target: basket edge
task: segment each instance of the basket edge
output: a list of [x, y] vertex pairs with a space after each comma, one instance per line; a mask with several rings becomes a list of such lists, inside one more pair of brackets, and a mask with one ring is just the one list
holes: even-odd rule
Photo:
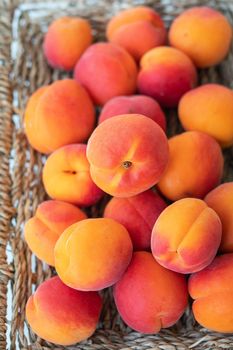
[[0, 3], [0, 13], [5, 14], [0, 17], [0, 37], [1, 35], [0, 66], [1, 81], [0, 90], [0, 108], [1, 112], [0, 119], [0, 131], [1, 135], [0, 144], [0, 162], [1, 166], [0, 175], [0, 186], [1, 190], [0, 195], [0, 206], [1, 210], [0, 221], [0, 290], [1, 302], [0, 325], [0, 349], [7, 349], [7, 310], [8, 284], [13, 276], [13, 272], [12, 265], [8, 262], [7, 247], [11, 231], [11, 222], [14, 212], [13, 205], [11, 199], [11, 189], [12, 184], [10, 172], [10, 161], [13, 139], [13, 123], [12, 119], [13, 113], [13, 92], [12, 83], [10, 77], [12, 70], [11, 53], [12, 31], [12, 26], [11, 26], [14, 10], [17, 5], [16, 1], [7, 0]]

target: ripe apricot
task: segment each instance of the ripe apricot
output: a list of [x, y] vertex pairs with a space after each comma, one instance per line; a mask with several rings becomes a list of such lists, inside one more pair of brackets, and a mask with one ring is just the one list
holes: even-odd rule
[[90, 170], [92, 179], [101, 189], [110, 194], [117, 197], [129, 197], [135, 195], [148, 189], [157, 183], [161, 177], [166, 167], [168, 160], [168, 148], [167, 139], [162, 129], [153, 121], [145, 116], [133, 114], [118, 116], [111, 118], [100, 124], [94, 131], [89, 139], [87, 147], [87, 157], [90, 163]]
[[61, 345], [71, 345], [86, 339], [92, 335], [96, 329], [102, 306], [102, 302], [101, 298], [97, 292], [81, 292], [68, 287], [56, 276], [47, 280], [41, 284], [33, 295], [28, 300], [26, 307], [26, 317], [29, 324], [33, 331], [40, 337], [50, 342]]
[[69, 71], [69, 70], [73, 69], [78, 60], [89, 45], [90, 46], [92, 42], [92, 38], [91, 27], [88, 21], [84, 19], [77, 17], [62, 17], [55, 20], [51, 23], [45, 36], [43, 46], [44, 54], [48, 62], [52, 67], [61, 69]]
[[163, 21], [157, 12], [151, 8], [144, 6], [140, 6], [121, 11], [110, 20], [107, 26], [106, 32], [108, 40], [125, 48], [136, 60], [140, 59], [142, 55], [154, 47], [165, 44], [166, 38], [166, 30]]
[[194, 7], [187, 10], [180, 14], [174, 21], [171, 26], [169, 33], [169, 40], [171, 45], [181, 50], [191, 58], [197, 67], [203, 68], [212, 66], [217, 64], [223, 60], [227, 54], [229, 50], [232, 37], [232, 28], [226, 17], [218, 11], [212, 8], [204, 6]]
[[220, 183], [223, 171], [223, 158], [220, 146], [213, 138], [203, 132], [193, 131], [188, 131], [175, 136], [169, 139], [169, 151], [170, 155], [167, 167], [158, 184], [160, 191], [168, 198], [173, 201], [187, 197], [192, 197], [203, 198], [206, 194]]
[[89, 219], [80, 221], [66, 229], [57, 241], [55, 248], [55, 265], [58, 275], [64, 283], [73, 288], [84, 291], [99, 290], [106, 288], [116, 283], [120, 278], [126, 269], [132, 257], [132, 243], [129, 235], [124, 226], [114, 220], [106, 218], [100, 218], [96, 219]]
[[131, 262], [123, 276], [120, 280], [114, 287], [114, 298], [118, 311], [125, 323], [133, 329], [139, 332], [149, 334], [157, 333], [163, 328], [169, 327], [176, 323], [183, 313], [187, 305], [188, 294], [186, 282], [184, 276], [164, 268], [156, 262], [151, 253], [142, 251], [140, 252], [135, 252]]
[[28, 141], [33, 148], [42, 153], [50, 153], [58, 148], [67, 144], [82, 142], [88, 138], [94, 128], [95, 118], [94, 106], [90, 98], [84, 88], [74, 80], [70, 79], [66, 79], [56, 81], [50, 85], [38, 89], [29, 99], [26, 107], [24, 123], [25, 131]]
[[83, 206], [89, 206], [95, 204], [104, 194], [102, 190], [96, 186], [96, 185], [92, 180], [90, 173], [90, 166], [86, 156], [86, 144], [70, 144], [72, 145], [67, 145], [58, 149], [49, 156], [46, 161], [43, 170], [43, 183], [46, 191], [51, 198]]
[[175, 202], [166, 208], [157, 219], [152, 232], [151, 243], [152, 254], [159, 264], [167, 268], [180, 273], [192, 273], [201, 270], [211, 263], [217, 252], [221, 241], [222, 229], [222, 225], [220, 219], [213, 209], [209, 208], [203, 200], [192, 198], [185, 198]]
[[104, 105], [107, 101], [116, 96], [123, 95], [130, 95], [134, 93], [136, 89], [137, 69], [136, 63], [129, 53], [123, 48], [117, 45], [110, 43], [96, 43], [89, 47], [82, 56], [75, 67], [74, 73], [74, 77], [80, 84], [86, 88], [92, 99], [97, 105]]
[[54, 248], [57, 241], [59, 237], [65, 229], [74, 223], [87, 218], [86, 214], [77, 207], [71, 204], [65, 202], [54, 200], [49, 200], [41, 203], [38, 207], [34, 216], [27, 221], [24, 228], [24, 236], [27, 243], [29, 247], [36, 256], [43, 261], [50, 265], [54, 266]]

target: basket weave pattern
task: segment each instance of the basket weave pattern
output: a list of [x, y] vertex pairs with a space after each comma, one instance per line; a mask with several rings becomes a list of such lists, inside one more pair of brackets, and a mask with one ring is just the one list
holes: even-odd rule
[[[106, 21], [115, 13], [124, 8], [139, 4], [145, 4], [151, 6], [161, 14], [168, 27], [173, 18], [187, 7], [206, 4], [214, 7], [225, 13], [233, 24], [233, 1], [183, 0], [129, 0], [125, 1], [115, 0], [89, 0], [32, 2], [12, 0], [0, 0], [0, 349], [29, 349], [33, 350], [64, 349], [44, 341], [37, 337], [30, 329], [25, 320], [25, 304], [32, 291], [45, 279], [54, 274], [54, 270], [44, 265], [31, 254], [22, 237], [23, 225], [34, 213], [39, 203], [46, 198], [41, 180], [41, 174], [44, 157], [31, 149], [28, 144], [23, 131], [23, 115], [27, 97], [40, 86], [65, 77], [67, 74], [52, 70], [47, 65], [43, 57], [42, 48], [43, 34], [52, 19], [65, 15], [78, 15], [89, 19], [95, 31], [95, 39], [103, 40]], [[163, 330], [157, 335], [141, 335], [125, 326], [116, 312], [110, 290], [103, 293], [105, 301], [99, 328], [91, 339], [68, 349], [99, 350], [131, 350], [161, 349], [165, 350], [182, 349], [233, 349], [233, 335], [225, 335], [208, 331], [195, 324], [189, 308], [176, 326], [168, 330]], [[201, 71], [199, 75], [200, 83], [217, 82], [233, 88], [233, 48], [227, 59], [220, 66]], [[233, 149], [224, 151], [225, 162], [224, 181], [233, 181]], [[169, 136], [182, 130], [177, 121], [177, 116], [173, 110], [167, 114]], [[101, 202], [98, 207], [90, 209], [89, 214], [96, 216], [101, 213]], [[11, 298], [12, 304], [8, 303]]]

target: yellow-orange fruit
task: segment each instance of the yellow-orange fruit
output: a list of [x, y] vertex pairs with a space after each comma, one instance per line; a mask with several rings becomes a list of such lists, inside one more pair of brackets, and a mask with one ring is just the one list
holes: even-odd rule
[[71, 345], [84, 340], [90, 337], [96, 329], [98, 322], [102, 306], [102, 302], [101, 298], [97, 292], [83, 292], [72, 289], [67, 286], [57, 277], [53, 277], [41, 284], [33, 295], [28, 300], [26, 307], [26, 317], [29, 324], [33, 331], [40, 337], [50, 342], [64, 346]]
[[148, 96], [138, 95], [133, 95], [131, 96], [118, 96], [108, 101], [103, 107], [100, 114], [99, 119], [99, 124], [109, 118], [124, 114], [124, 115], [133, 114], [141, 114], [153, 120], [166, 132], [166, 118], [164, 113], [157, 101]]
[[113, 197], [108, 203], [105, 208], [104, 213], [104, 217], [110, 218], [114, 219], [122, 224], [126, 228], [129, 233], [135, 250], [150, 250], [151, 232], [155, 222], [161, 212], [165, 209], [166, 205], [165, 201], [156, 193], [151, 190], [148, 190], [137, 195], [127, 198], [119, 198]]
[[130, 262], [132, 255], [132, 243], [129, 235], [124, 226], [114, 220], [105, 218], [99, 218], [97, 219], [91, 219], [83, 220], [71, 226], [65, 230], [58, 240], [55, 247], [55, 266], [58, 274], [62, 281], [69, 286], [76, 289], [85, 291], [96, 290], [100, 290], [108, 287], [116, 283], [122, 275]]
[[92, 43], [92, 39], [91, 27], [88, 21], [84, 19], [77, 17], [62, 17], [53, 21], [49, 27], [44, 39], [43, 48], [45, 57], [50, 65], [55, 68], [59, 68], [68, 71], [74, 68], [75, 65], [80, 57], [86, 49]]
[[196, 320], [199, 323], [204, 327], [214, 331], [226, 333], [233, 333], [233, 254], [225, 254], [223, 255], [217, 256], [211, 264], [203, 270], [192, 275], [189, 280], [189, 292], [194, 301], [192, 307], [193, 313]]
[[142, 56], [140, 63], [140, 70], [138, 75], [137, 84], [139, 92], [152, 97], [164, 107], [176, 107], [182, 95], [197, 85], [197, 75], [195, 67], [193, 63], [187, 55], [180, 51], [171, 47], [162, 46], [152, 49]]
[[126, 324], [138, 332], [150, 334], [158, 333], [161, 329], [169, 327], [176, 323], [183, 313], [187, 305], [188, 294], [186, 282], [184, 276], [164, 268], [156, 262], [151, 253], [141, 251], [134, 253], [131, 262], [123, 276], [120, 280], [114, 287], [114, 299], [119, 313]]
[[233, 182], [229, 182], [220, 185], [207, 194], [207, 195], [204, 199], [208, 206], [212, 208], [217, 213], [221, 220], [222, 224], [222, 238], [220, 247], [220, 251], [224, 253], [233, 253]]
[[161, 213], [156, 222], [152, 231], [151, 244], [152, 254], [159, 264], [171, 270], [181, 273], [191, 273], [199, 271], [209, 265], [215, 257], [221, 241], [222, 227], [220, 219], [213, 209], [209, 208], [205, 202], [199, 199], [191, 198], [186, 198], [175, 202], [169, 206]]
[[86, 144], [71, 144], [58, 149], [50, 155], [45, 163], [43, 170], [43, 183], [46, 191], [51, 198], [79, 205], [80, 206], [89, 206], [95, 204], [103, 195], [103, 191], [95, 185], [90, 175], [90, 166], [86, 156]]
[[194, 7], [187, 10], [180, 14], [174, 21], [171, 26], [169, 33], [169, 38], [170, 44], [186, 53], [193, 61], [197, 67], [203, 68], [212, 66], [222, 61], [229, 51], [232, 37], [232, 28], [226, 17], [218, 11], [209, 7], [201, 6], [203, 7]]
[[92, 99], [97, 105], [102, 105], [115, 96], [124, 95], [130, 95], [134, 93], [136, 89], [137, 69], [136, 63], [129, 53], [126, 50], [119, 46], [111, 43], [97, 43], [89, 47], [82, 56], [75, 67], [74, 78], [86, 88]]
[[26, 222], [24, 229], [24, 236], [27, 243], [29, 247], [36, 256], [43, 261], [50, 265], [54, 266], [54, 248], [57, 241], [60, 236], [66, 228], [75, 223], [79, 221], [87, 218], [86, 214], [77, 207], [71, 204], [65, 202], [53, 200], [49, 200], [44, 202], [39, 205], [34, 216]]
[[123, 47], [137, 60], [139, 60], [143, 54], [154, 47], [159, 46], [165, 44], [166, 38], [166, 30], [163, 22], [161, 18], [158, 13], [151, 8], [143, 6], [140, 6], [129, 9], [120, 12], [112, 18], [109, 22], [107, 26], [106, 32], [108, 40]]
[[26, 136], [28, 141], [33, 148], [38, 150], [43, 153], [47, 153], [49, 152], [47, 148], [42, 144], [41, 136], [41, 132], [38, 132], [38, 126], [35, 122], [35, 118], [36, 108], [40, 99], [40, 98], [48, 88], [50, 86], [42, 86], [42, 87], [36, 90], [29, 98], [27, 102], [27, 103], [24, 116], [24, 127]]
[[168, 160], [168, 148], [166, 135], [157, 123], [144, 116], [136, 114], [130, 114], [113, 117], [107, 120], [99, 125], [94, 131], [89, 139], [87, 149], [87, 157], [90, 163], [90, 171], [93, 181], [106, 192], [117, 197], [129, 197], [147, 190], [159, 181], [166, 167]]
[[233, 143], [233, 91], [223, 86], [215, 84], [206, 84], [188, 92], [181, 98], [178, 109], [179, 118], [185, 130], [196, 130], [205, 132], [216, 139], [222, 147], [230, 147]]
[[193, 131], [188, 131], [170, 138], [168, 142], [169, 144], [169, 153], [170, 155], [167, 167], [158, 184], [160, 191], [168, 198], [173, 201], [187, 197], [192, 197], [203, 198], [206, 194], [220, 183], [223, 171], [223, 158], [220, 146], [213, 138], [203, 132]]
[[58, 148], [67, 144], [82, 142], [88, 138], [94, 127], [95, 119], [95, 115], [93, 103], [84, 88], [74, 80], [70, 79], [59, 80], [48, 86], [43, 87], [36, 91], [29, 99], [26, 107], [24, 123], [25, 131], [28, 140], [31, 146], [41, 153], [50, 153]]

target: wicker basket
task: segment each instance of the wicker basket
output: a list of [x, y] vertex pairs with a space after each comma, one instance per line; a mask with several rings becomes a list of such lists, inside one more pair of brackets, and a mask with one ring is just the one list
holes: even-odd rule
[[[233, 1], [197, 1], [164, 0], [158, 1], [129, 0], [125, 1], [97, 0], [52, 1], [36, 2], [0, 0], [0, 160], [0, 349], [60, 349], [64, 348], [45, 342], [32, 333], [25, 320], [25, 304], [33, 289], [55, 272], [31, 255], [22, 237], [22, 229], [25, 221], [31, 217], [37, 206], [46, 197], [41, 181], [41, 171], [44, 157], [29, 148], [22, 126], [24, 106], [29, 95], [37, 88], [54, 80], [65, 77], [64, 73], [52, 70], [48, 67], [43, 57], [41, 46], [44, 32], [52, 19], [64, 15], [78, 15], [88, 18], [95, 29], [96, 40], [104, 39], [105, 22], [118, 10], [138, 4], [144, 4], [154, 7], [163, 17], [168, 27], [173, 18], [183, 10], [190, 6], [207, 4], [221, 10], [233, 23]], [[176, 326], [157, 335], [144, 335], [134, 332], [123, 324], [116, 312], [110, 290], [103, 293], [105, 302], [99, 328], [92, 338], [69, 349], [98, 350], [131, 350], [161, 349], [165, 350], [182, 349], [233, 349], [233, 336], [210, 332], [195, 324], [189, 308]], [[233, 49], [227, 59], [216, 68], [200, 71], [200, 83], [217, 82], [233, 87]], [[224, 152], [225, 158], [225, 170], [224, 181], [233, 180], [233, 150], [228, 150]], [[175, 112], [171, 110], [167, 116], [170, 135], [181, 131]], [[101, 205], [91, 209], [92, 215], [100, 215]]]

